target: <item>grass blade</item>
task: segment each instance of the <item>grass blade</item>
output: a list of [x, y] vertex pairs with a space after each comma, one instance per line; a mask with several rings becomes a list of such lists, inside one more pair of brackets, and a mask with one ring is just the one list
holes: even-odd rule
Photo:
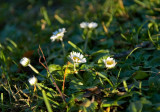
[[126, 81], [124, 79], [123, 84], [125, 89], [128, 93], [128, 89]]
[[3, 102], [3, 93], [1, 93], [1, 106], [2, 112], [5, 112]]
[[136, 50], [139, 48], [140, 48], [142, 47], [137, 47], [133, 49], [126, 58], [126, 61], [130, 55]]
[[72, 46], [72, 47], [76, 49], [80, 52], [83, 53], [83, 52], [80, 48], [70, 41], [67, 42]]
[[44, 99], [48, 112], [53, 112], [50, 104], [47, 98], [46, 94], [44, 90], [42, 90], [43, 99]]
[[57, 14], [53, 17], [62, 24], [64, 24], [65, 23], [63, 19], [58, 15]]
[[98, 72], [97, 73], [98, 75], [106, 80], [107, 80], [107, 82], [112, 86], [110, 87], [114, 87], [111, 81], [104, 75]]
[[152, 38], [149, 30], [148, 29], [148, 34], [149, 38], [153, 45], [155, 45], [155, 43]]
[[42, 15], [43, 13], [44, 18], [49, 26], [51, 25], [51, 22], [48, 16], [47, 11], [44, 6], [43, 8], [42, 6], [41, 11]]

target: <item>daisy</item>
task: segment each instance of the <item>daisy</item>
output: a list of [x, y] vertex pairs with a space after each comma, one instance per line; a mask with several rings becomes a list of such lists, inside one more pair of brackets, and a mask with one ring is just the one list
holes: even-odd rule
[[95, 22], [91, 22], [88, 24], [88, 28], [95, 28], [99, 25]]
[[36, 77], [34, 76], [28, 79], [28, 80], [31, 86], [36, 84], [38, 81]]
[[73, 52], [75, 51], [71, 52], [69, 56], [73, 63], [77, 63], [75, 64], [82, 63], [86, 63], [86, 58], [83, 58], [85, 57], [81, 54], [77, 52]]
[[81, 24], [80, 22], [80, 27], [83, 28], [87, 28], [89, 23], [87, 22], [82, 22]]
[[110, 69], [114, 67], [116, 67], [114, 66], [118, 63], [116, 62], [115, 61], [113, 58], [108, 57], [107, 59], [103, 59], [104, 65], [105, 63], [106, 68]]
[[30, 63], [30, 59], [29, 59], [25, 57], [24, 57], [20, 60], [20, 64], [25, 67], [29, 65]]
[[65, 28], [61, 28], [61, 29], [56, 30], [58, 31], [53, 32], [53, 34], [50, 38], [53, 43], [56, 39], [57, 39], [62, 41], [63, 39], [64, 34], [66, 31], [66, 29]]

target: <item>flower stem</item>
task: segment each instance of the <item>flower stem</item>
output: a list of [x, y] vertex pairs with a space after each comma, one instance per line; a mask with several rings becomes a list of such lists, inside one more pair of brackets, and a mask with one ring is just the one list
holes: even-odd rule
[[39, 73], [39, 71], [30, 64], [28, 66], [37, 74], [44, 78], [46, 78], [46, 77]]
[[74, 63], [74, 72], [77, 73], [76, 68], [76, 63]]
[[86, 52], [88, 41], [88, 37], [87, 35], [85, 42], [84, 48], [84, 52]]
[[92, 30], [89, 29], [86, 35], [86, 37], [84, 47], [84, 54], [86, 52], [88, 43], [88, 40], [92, 31]]
[[39, 74], [39, 71], [36, 69], [30, 64], [28, 66], [37, 74]]
[[61, 41], [63, 52], [65, 58], [66, 53], [65, 52], [65, 46], [63, 40], [64, 39], [59, 40]]
[[79, 75], [77, 70], [76, 69], [76, 63], [74, 63], [74, 73], [82, 80], [84, 79]]

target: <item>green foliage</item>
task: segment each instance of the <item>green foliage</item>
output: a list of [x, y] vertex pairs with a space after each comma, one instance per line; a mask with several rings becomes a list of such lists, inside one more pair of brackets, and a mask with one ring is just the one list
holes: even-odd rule
[[[105, 111], [110, 112], [120, 112], [124, 111], [129, 112], [156, 112], [160, 111], [160, 75], [160, 31], [159, 14], [160, 10], [159, 6], [160, 2], [159, 0], [84, 0], [80, 1], [56, 0], [39, 1], [31, 0], [26, 0], [22, 1], [16, 0], [13, 2], [9, 2], [2, 0], [0, 3], [0, 64], [0, 88], [1, 96], [0, 111], [5, 112], [16, 111], [37, 112], [35, 111], [78, 112], [101, 112]], [[86, 59], [86, 63], [75, 64], [69, 60], [68, 54], [73, 51], [80, 52]], [[60, 28], [67, 28], [63, 38], [64, 45], [61, 46], [61, 42], [57, 41], [51, 42], [50, 38], [53, 32]], [[30, 64], [36, 68], [40, 73], [39, 75], [35, 74], [29, 67], [23, 67], [19, 64], [21, 57], [26, 57], [30, 58], [31, 62]], [[111, 69], [107, 69], [103, 60], [109, 57], [113, 57], [117, 63], [115, 67]], [[98, 23], [98, 27], [90, 29], [89, 28], [83, 29], [79, 26], [82, 21], [87, 22], [94, 22]], [[38, 83], [33, 86], [29, 85], [28, 79], [34, 75], [38, 78]], [[36, 51], [41, 46], [44, 56], [39, 52]]]

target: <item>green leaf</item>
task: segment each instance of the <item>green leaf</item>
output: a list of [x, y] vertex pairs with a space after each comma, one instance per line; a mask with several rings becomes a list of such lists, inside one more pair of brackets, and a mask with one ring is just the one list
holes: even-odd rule
[[157, 75], [156, 77], [150, 77], [148, 81], [149, 85], [152, 89], [154, 86], [157, 90], [158, 89], [160, 88], [160, 79]]
[[94, 110], [98, 108], [97, 107], [98, 103], [95, 101], [93, 100], [95, 99], [93, 95], [91, 100], [90, 100], [86, 98], [84, 99], [83, 97], [82, 102], [83, 103], [79, 104], [80, 106], [80, 110], [84, 111], [85, 112], [92, 112], [96, 111]]
[[144, 97], [141, 98], [141, 103], [144, 104], [152, 105], [152, 102], [148, 100]]
[[52, 64], [50, 65], [49, 66], [49, 71], [51, 72], [56, 71], [60, 71], [62, 69], [60, 65]]
[[[153, 67], [157, 67], [160, 66], [159, 62], [160, 64], [160, 57], [155, 57], [153, 58], [149, 61], [149, 65]], [[158, 54], [157, 53], [157, 55], [158, 55]]]
[[83, 89], [85, 89], [85, 87], [83, 81], [78, 79], [74, 77], [72, 77], [72, 79], [69, 85], [69, 87], [66, 91], [69, 93], [67, 94], [73, 94], [71, 93], [79, 92]]
[[155, 78], [154, 77], [150, 77], [148, 81], [150, 87], [154, 86], [155, 84]]
[[143, 104], [139, 101], [135, 101], [137, 102], [131, 102], [128, 108], [128, 111], [131, 112], [142, 112]]
[[150, 76], [150, 75], [143, 71], [139, 71], [141, 70], [137, 71], [134, 73], [133, 72], [132, 78], [134, 78], [138, 80], [142, 80]]
[[96, 74], [91, 72], [85, 72], [83, 75], [83, 79], [84, 85], [86, 88], [89, 87], [93, 87], [99, 84], [100, 83], [98, 79], [96, 78]]

